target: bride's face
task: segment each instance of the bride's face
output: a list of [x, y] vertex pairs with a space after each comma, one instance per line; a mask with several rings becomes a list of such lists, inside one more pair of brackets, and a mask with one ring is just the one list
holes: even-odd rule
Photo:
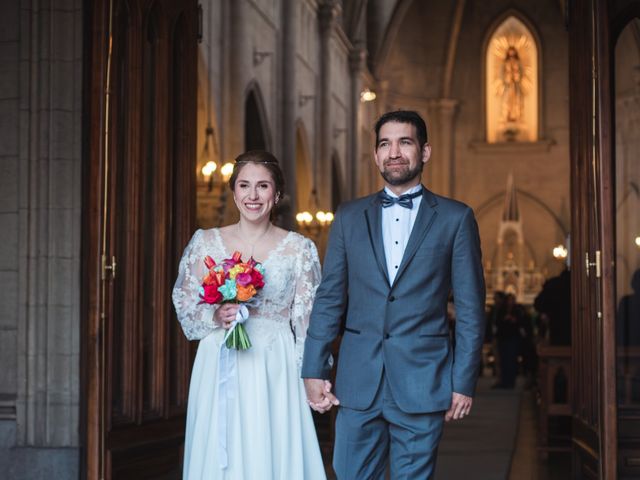
[[271, 211], [275, 204], [276, 200], [276, 196], [275, 183], [269, 170], [260, 164], [248, 163], [242, 168], [238, 174], [233, 191], [234, 199], [241, 216], [245, 217], [247, 220], [258, 221], [266, 217], [268, 219]]

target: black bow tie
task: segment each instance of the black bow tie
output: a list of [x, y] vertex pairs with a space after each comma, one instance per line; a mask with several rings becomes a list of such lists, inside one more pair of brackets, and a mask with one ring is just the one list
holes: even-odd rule
[[409, 194], [404, 194], [398, 197], [393, 197], [388, 194], [384, 189], [378, 195], [383, 208], [389, 207], [395, 204], [397, 204], [405, 208], [411, 209], [413, 206], [413, 199], [418, 197], [422, 195], [422, 190]]

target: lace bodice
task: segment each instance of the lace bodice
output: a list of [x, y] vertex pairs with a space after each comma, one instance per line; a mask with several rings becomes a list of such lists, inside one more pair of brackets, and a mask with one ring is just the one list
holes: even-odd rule
[[[268, 345], [273, 337], [280, 331], [286, 329], [294, 334], [298, 359], [300, 363], [315, 291], [320, 280], [320, 266], [316, 247], [312, 241], [295, 232], [289, 232], [262, 262], [265, 270], [264, 278], [265, 286], [255, 297], [255, 305], [249, 307], [250, 319], [244, 324], [253, 345]], [[227, 252], [218, 228], [196, 231], [186, 248], [180, 261], [178, 278], [174, 287], [172, 296], [178, 319], [187, 338], [191, 340], [202, 339], [220, 328], [212, 320], [217, 305], [198, 304], [200, 300], [198, 291], [206, 271], [203, 260], [206, 255], [210, 255], [217, 263], [224, 259], [231, 257], [232, 252]]]

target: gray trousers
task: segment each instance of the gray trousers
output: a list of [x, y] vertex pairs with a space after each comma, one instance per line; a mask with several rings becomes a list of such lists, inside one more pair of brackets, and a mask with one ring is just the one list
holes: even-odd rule
[[336, 418], [333, 466], [339, 480], [384, 480], [388, 462], [390, 465], [390, 478], [394, 480], [417, 480], [434, 478], [437, 450], [442, 433], [444, 420], [444, 411], [424, 414], [408, 414], [400, 410], [393, 398], [384, 374], [372, 405], [369, 409], [362, 411], [340, 407]]

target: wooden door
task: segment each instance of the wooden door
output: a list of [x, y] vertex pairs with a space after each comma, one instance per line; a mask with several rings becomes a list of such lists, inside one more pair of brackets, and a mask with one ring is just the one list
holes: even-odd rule
[[608, 14], [605, 0], [570, 1], [569, 17], [570, 59], [570, 97], [572, 200], [571, 277], [572, 285], [572, 340], [573, 414], [572, 425], [573, 477], [581, 479], [616, 478], [615, 332], [615, 319], [611, 303], [612, 266], [613, 254], [610, 235], [612, 223], [610, 189], [611, 133], [609, 82], [609, 51]]
[[192, 353], [176, 321], [171, 303], [171, 288], [176, 277], [179, 258], [193, 230], [195, 207], [197, 5], [195, 0], [116, 0], [94, 2], [86, 18], [90, 22], [86, 95], [87, 131], [85, 147], [83, 273], [83, 325], [84, 432], [86, 441], [85, 469], [88, 478], [180, 478], [186, 402]]
[[614, 257], [612, 285], [612, 308], [615, 312], [616, 360], [617, 449], [618, 453], [617, 472], [620, 479], [640, 478], [640, 135], [640, 1], [630, 2], [614, 2], [609, 7], [611, 47], [611, 113], [613, 143], [610, 168], [611, 176], [609, 184], [603, 185], [610, 193], [612, 210], [613, 227], [609, 233]]
[[573, 321], [574, 402], [573, 425], [574, 478], [640, 479], [640, 215], [640, 141], [637, 134], [640, 121], [640, 0], [588, 0], [570, 3], [570, 59], [572, 162], [572, 201], [575, 206], [572, 221], [572, 271], [574, 316]]

